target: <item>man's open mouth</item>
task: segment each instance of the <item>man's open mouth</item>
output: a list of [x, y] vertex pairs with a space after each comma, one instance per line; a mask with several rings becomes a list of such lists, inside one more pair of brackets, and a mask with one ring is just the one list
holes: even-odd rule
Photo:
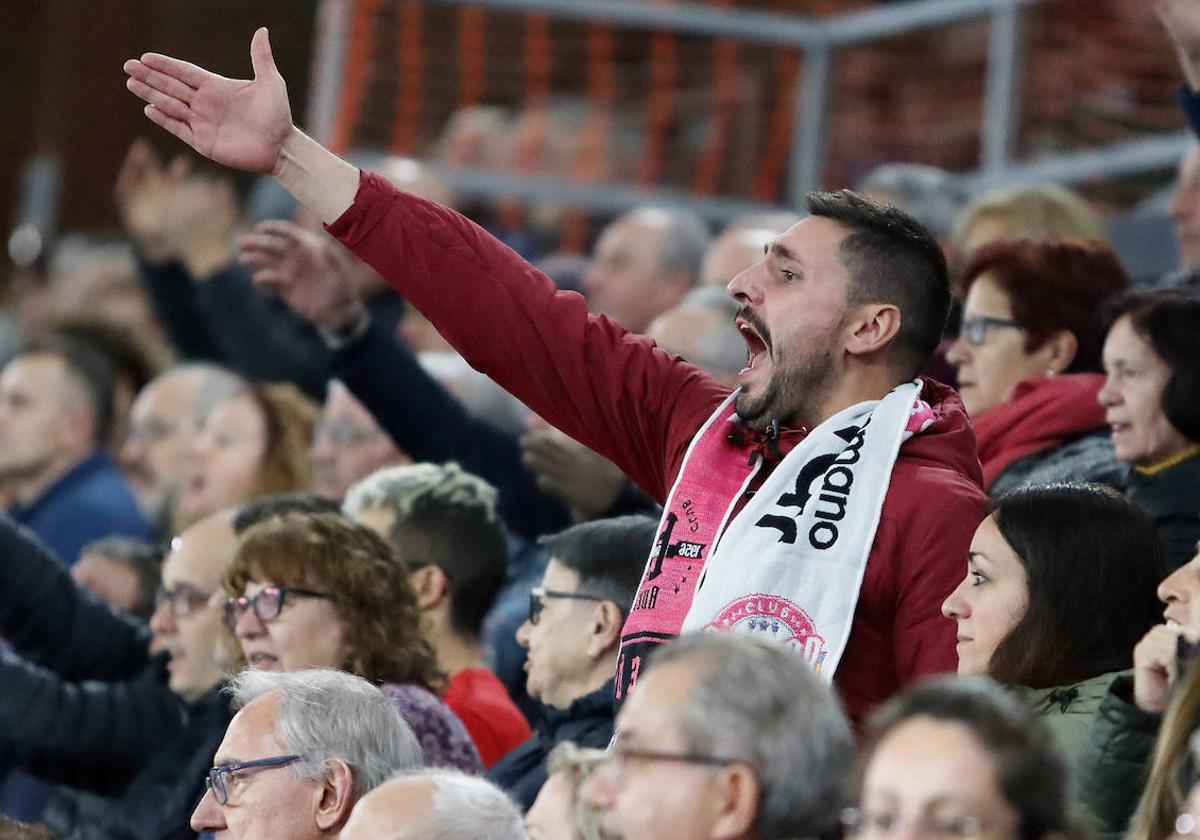
[[768, 350], [768, 344], [756, 326], [743, 317], [739, 317], [736, 322], [736, 326], [747, 345], [748, 351], [748, 361], [745, 370], [751, 370], [757, 365]]

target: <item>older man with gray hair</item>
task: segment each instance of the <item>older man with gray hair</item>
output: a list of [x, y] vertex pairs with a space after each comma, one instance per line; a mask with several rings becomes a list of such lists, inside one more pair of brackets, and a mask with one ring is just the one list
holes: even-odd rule
[[431, 769], [415, 773], [397, 775], [364, 797], [356, 807], [341, 836], [342, 840], [524, 840], [526, 836], [519, 810], [501, 789], [485, 780], [447, 769]]
[[196, 832], [216, 832], [236, 840], [285, 836], [291, 840], [322, 840], [339, 837], [357, 801], [396, 772], [421, 767], [423, 755], [420, 745], [389, 699], [367, 681], [342, 671], [312, 669], [288, 673], [245, 671], [233, 679], [230, 688], [238, 712], [231, 721], [208, 774], [206, 792], [192, 815], [191, 826]]
[[735, 633], [698, 633], [684, 636], [658, 649], [619, 715], [609, 760], [584, 783], [581, 794], [604, 812], [604, 828], [627, 840], [780, 840], [829, 836], [837, 829], [840, 812], [851, 796], [854, 748], [850, 726], [835, 696], [800, 656], [784, 647]]

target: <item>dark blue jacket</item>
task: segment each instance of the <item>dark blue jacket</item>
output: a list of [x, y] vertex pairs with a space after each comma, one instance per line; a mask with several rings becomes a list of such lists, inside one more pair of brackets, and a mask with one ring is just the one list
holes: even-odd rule
[[613, 737], [614, 721], [613, 699], [615, 688], [611, 679], [604, 687], [573, 702], [568, 708], [561, 710], [547, 707], [543, 721], [532, 737], [516, 748], [488, 771], [487, 778], [502, 788], [525, 810], [531, 806], [547, 777], [546, 761], [551, 750], [560, 742], [571, 741], [583, 747], [605, 748]]

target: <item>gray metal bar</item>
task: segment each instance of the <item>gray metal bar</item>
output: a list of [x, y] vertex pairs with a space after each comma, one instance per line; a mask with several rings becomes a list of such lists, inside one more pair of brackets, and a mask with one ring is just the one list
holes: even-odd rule
[[677, 5], [645, 2], [636, 4], [622, 0], [480, 0], [426, 0], [427, 3], [474, 6], [502, 11], [545, 14], [558, 19], [597, 21], [627, 27], [668, 30], [676, 34], [729, 38], [750, 42], [807, 45], [822, 37], [823, 25], [806, 18], [743, 10], [733, 12], [696, 5]]
[[1119, 143], [1100, 148], [1059, 154], [1029, 163], [1010, 165], [994, 173], [980, 173], [971, 180], [972, 190], [977, 193], [1012, 185], [1043, 183], [1075, 184], [1097, 178], [1119, 176], [1172, 169], [1177, 165], [1196, 138], [1189, 130]]
[[887, 5], [879, 8], [830, 18], [825, 25], [831, 44], [844, 46], [929, 28], [980, 18], [1009, 7], [1034, 5], [1044, 0], [921, 0], [923, 1]]
[[1017, 94], [1017, 79], [1020, 62], [1020, 25], [1018, 3], [1010, 1], [994, 8], [990, 22], [988, 62], [984, 106], [981, 158], [981, 170], [991, 174], [1003, 169], [1010, 157], [1015, 116], [1018, 109]]
[[729, 198], [704, 198], [685, 191], [669, 189], [648, 190], [630, 185], [587, 184], [556, 179], [506, 175], [477, 169], [452, 169], [434, 166], [434, 170], [459, 194], [483, 198], [513, 198], [530, 201], [545, 201], [582, 207], [594, 211], [609, 213], [623, 212], [635, 206], [654, 205], [687, 209], [713, 221], [726, 222], [744, 215], [778, 212], [781, 208], [777, 206]]
[[319, 141], [326, 144], [331, 142], [340, 98], [348, 33], [348, 10], [346, 0], [321, 0], [317, 13], [314, 56], [310, 72], [310, 94], [305, 117], [309, 133]]
[[812, 46], [805, 52], [801, 90], [798, 98], [793, 125], [788, 197], [794, 207], [803, 207], [806, 192], [821, 187], [826, 129], [827, 107], [830, 89], [831, 51], [829, 45]]

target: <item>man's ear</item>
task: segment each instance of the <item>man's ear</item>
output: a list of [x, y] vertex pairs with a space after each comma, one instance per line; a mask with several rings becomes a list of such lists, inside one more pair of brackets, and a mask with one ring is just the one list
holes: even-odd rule
[[443, 602], [449, 595], [449, 582], [443, 570], [436, 565], [428, 564], [410, 573], [410, 578], [417, 595], [418, 605], [421, 610], [429, 610]]
[[717, 815], [712, 825], [711, 836], [719, 840], [752, 836], [759, 812], [761, 794], [757, 777], [752, 768], [744, 762], [736, 762], [721, 770], [717, 783], [714, 803], [717, 807]]
[[314, 817], [317, 827], [323, 831], [331, 831], [339, 829], [349, 818], [354, 805], [354, 782], [353, 773], [349, 765], [341, 759], [329, 759], [326, 763], [326, 772], [317, 793], [317, 799]]
[[624, 622], [624, 617], [621, 610], [614, 602], [605, 600], [598, 603], [591, 613], [587, 650], [588, 655], [597, 658], [609, 655], [619, 642]]
[[885, 349], [896, 337], [901, 329], [902, 317], [899, 307], [891, 304], [867, 304], [858, 307], [850, 314], [848, 322], [849, 332], [846, 342], [846, 351], [853, 355], [862, 355], [873, 354]]

